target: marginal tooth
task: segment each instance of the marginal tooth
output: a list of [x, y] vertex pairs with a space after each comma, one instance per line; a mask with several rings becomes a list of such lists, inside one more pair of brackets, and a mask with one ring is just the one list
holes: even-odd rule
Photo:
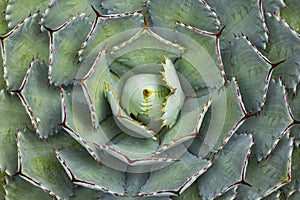
[[167, 61], [167, 57], [164, 53], [164, 60]]

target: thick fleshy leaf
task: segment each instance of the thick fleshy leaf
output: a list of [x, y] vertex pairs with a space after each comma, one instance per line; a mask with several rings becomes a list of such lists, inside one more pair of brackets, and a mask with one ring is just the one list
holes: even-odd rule
[[266, 12], [271, 13], [276, 13], [278, 14], [282, 8], [283, 8], [287, 5], [285, 4], [286, 0], [282, 1], [284, 0], [263, 0], [262, 3], [263, 8]]
[[300, 191], [300, 147], [294, 147], [293, 153], [292, 156], [291, 174], [291, 182], [284, 186], [282, 189], [285, 195], [285, 196], [289, 196], [293, 193], [297, 191]]
[[[254, 47], [246, 37], [239, 37], [234, 40], [232, 44], [225, 49], [222, 53], [224, 66], [225, 66], [225, 72], [228, 77], [236, 77], [245, 106], [248, 113], [255, 113], [261, 109], [265, 100], [266, 91], [268, 84], [270, 76], [269, 72], [270, 72], [272, 66], [268, 60]], [[257, 89], [253, 90], [249, 90], [249, 85]]]
[[[143, 20], [143, 16], [137, 12], [132, 12], [134, 13], [129, 13], [121, 15], [114, 15], [110, 17], [98, 17], [96, 21], [94, 21], [93, 27], [87, 38], [85, 43], [82, 44], [82, 49], [79, 53], [79, 58], [82, 62], [93, 50], [101, 44], [103, 45], [107, 45], [106, 48], [112, 47], [123, 42], [127, 40], [138, 32], [142, 28], [144, 24]], [[116, 35], [108, 42], [104, 44], [103, 42]], [[122, 35], [116, 36], [122, 32], [125, 32]]]
[[197, 181], [195, 182], [179, 196], [173, 197], [171, 198], [174, 200], [188, 200], [186, 199], [193, 200], [201, 200], [201, 198], [199, 194], [198, 185]]
[[125, 176], [125, 185], [126, 197], [118, 197], [110, 195], [107, 195], [101, 199], [104, 200], [144, 200], [142, 199], [149, 200], [172, 200], [168, 197], [138, 197], [134, 196], [140, 191], [141, 186], [143, 186], [149, 176], [149, 174], [147, 173], [138, 173], [140, 174], [135, 173], [133, 174], [127, 173]]
[[298, 200], [300, 197], [300, 191], [296, 191], [296, 192], [292, 194], [289, 198], [289, 200]]
[[4, 77], [4, 73], [3, 60], [1, 55], [0, 58], [0, 89], [2, 89], [6, 88], [6, 83]]
[[283, 136], [286, 132], [288, 127], [293, 121], [290, 115], [287, 107], [285, 91], [283, 86], [282, 86], [281, 82], [277, 83], [271, 80], [269, 85], [269, 89], [267, 95], [266, 103], [265, 103], [263, 111], [258, 114], [258, 116], [254, 116], [247, 119], [246, 120], [243, 125], [239, 128], [238, 132], [243, 133], [247, 132], [249, 133], [253, 133], [255, 139], [255, 143], [253, 149], [253, 153], [258, 161], [260, 161], [270, 154], [272, 150]]
[[145, 5], [145, 1], [143, 0], [102, 0], [101, 2], [101, 6], [105, 9], [106, 9], [108, 14], [113, 14], [130, 12], [144, 9]]
[[35, 0], [37, 1], [24, 0], [20, 1], [16, 0], [9, 0], [7, 4], [6, 13], [5, 19], [6, 19], [8, 23], [8, 27], [11, 29], [13, 28], [17, 25], [29, 15], [39, 11], [42, 12], [44, 12], [46, 8], [49, 1], [50, 0]]
[[35, 136], [33, 132], [28, 131], [23, 133], [19, 132], [17, 137], [18, 155], [19, 161], [18, 159], [19, 170], [20, 176], [35, 185], [43, 189], [49, 193], [49, 194], [57, 196], [59, 198], [67, 198], [72, 195], [72, 189], [73, 185], [64, 170], [55, 156], [52, 149], [78, 149], [83, 148], [65, 132], [61, 132], [50, 138], [46, 141], [41, 141]]
[[31, 64], [29, 69], [19, 90], [18, 95], [22, 101], [22, 102], [25, 107], [27, 112], [31, 119], [33, 125], [39, 138], [46, 138], [59, 130], [58, 124], [61, 122], [61, 109], [60, 94], [58, 89], [53, 87], [49, 86], [47, 80], [48, 71], [48, 67], [44, 64], [40, 64], [38, 60], [34, 60]]
[[[137, 138], [130, 136], [127, 135], [123, 133], [117, 137], [115, 137], [112, 141], [111, 139], [112, 145], [109, 146], [115, 149], [115, 150], [120, 152], [122, 153], [132, 160], [134, 160], [146, 158], [151, 157], [151, 153], [156, 150], [159, 145], [157, 141], [155, 141], [151, 138], [145, 139], [147, 138]], [[142, 146], [143, 148], [140, 147]]]
[[245, 120], [245, 109], [243, 104], [241, 98], [237, 84], [234, 79], [232, 81], [227, 83], [227, 87], [223, 87], [220, 91], [211, 94], [212, 96], [212, 103], [208, 111], [205, 116], [199, 132], [203, 135], [195, 139], [192, 145], [191, 149], [194, 153], [199, 155], [201, 157], [207, 156], [211, 153], [218, 153], [228, 141], [233, 134], [237, 129]]
[[105, 194], [105, 193], [97, 191], [98, 190], [89, 189], [91, 188], [86, 188], [81, 186], [77, 186], [73, 191], [74, 195], [70, 197], [70, 200], [79, 200], [86, 199], [91, 200], [102, 199], [102, 198]]
[[[3, 186], [5, 185], [5, 178], [4, 180], [5, 173], [0, 170], [0, 185]], [[4, 200], [4, 198], [5, 192], [4, 187], [0, 187], [0, 200]]]
[[281, 19], [277, 16], [269, 14], [266, 14], [265, 17], [269, 32], [269, 37], [270, 43], [267, 44], [266, 54], [269, 59], [274, 63], [280, 62], [281, 61], [285, 61], [275, 68], [273, 74], [277, 79], [281, 77], [284, 83], [286, 84], [287, 88], [292, 88], [295, 93], [297, 84], [300, 80], [300, 56], [299, 58], [300, 50], [300, 39], [298, 34], [294, 31]]
[[237, 186], [236, 186], [234, 187], [233, 187], [226, 192], [220, 196], [215, 199], [217, 200], [235, 200], [238, 194], [236, 190], [237, 190]]
[[69, 176], [73, 183], [86, 187], [98, 190], [112, 194], [120, 195], [124, 195], [124, 187], [123, 189], [124, 181], [124, 173], [113, 169], [104, 165], [102, 165], [95, 161], [87, 152], [82, 150], [76, 151], [56, 151], [56, 155], [59, 160]]
[[[221, 18], [221, 22], [226, 25], [226, 27], [223, 32], [221, 37], [224, 42], [222, 46], [224, 48], [228, 41], [233, 41], [235, 34], [244, 34], [249, 37], [250, 41], [251, 41], [260, 49], [265, 49], [267, 38], [266, 27], [264, 23], [263, 14], [261, 8], [261, 4], [260, 6], [261, 1], [257, 0], [250, 2], [246, 0], [234, 1], [226, 0], [228, 1], [207, 0], [207, 2], [216, 12]], [[248, 25], [251, 24], [251, 26]]]
[[298, 85], [296, 93], [293, 94], [291, 91], [288, 96], [289, 97], [288, 99], [288, 103], [292, 113], [293, 117], [298, 121], [300, 121], [300, 108], [299, 104], [300, 100], [300, 85]]
[[166, 0], [162, 1], [156, 0], [151, 0], [149, 3], [149, 10], [154, 27], [160, 27], [172, 29], [176, 29], [176, 21], [181, 21], [181, 22], [189, 24], [194, 27], [204, 30], [217, 33], [220, 23], [216, 14], [212, 10], [205, 2], [201, 1], [187, 1], [183, 3], [179, 0]]
[[299, 17], [297, 17], [300, 8], [300, 4], [299, 0], [284, 0], [284, 1], [286, 4], [288, 6], [281, 10], [280, 14], [291, 27], [298, 33], [300, 33], [300, 22]]
[[149, 178], [146, 182], [146, 184], [142, 187], [140, 192], [137, 196], [159, 196], [157, 195], [164, 196], [170, 195], [172, 196], [181, 194], [184, 190], [188, 188], [202, 173], [204, 173], [211, 164], [211, 162], [206, 160], [201, 159], [187, 152], [180, 158], [179, 161], [157, 171], [152, 172]]
[[42, 189], [23, 179], [18, 176], [16, 176], [7, 178], [6, 179], [5, 194], [6, 192], [5, 199], [8, 200], [14, 200], [19, 199], [26, 200], [39, 199], [48, 200], [52, 200], [53, 198]]
[[167, 34], [163, 37], [155, 33], [147, 27], [147, 24], [145, 24], [145, 27], [133, 36], [126, 41], [113, 47], [111, 53], [112, 59], [117, 59], [121, 63], [126, 65], [132, 68], [149, 63], [153, 64], [154, 63], [160, 64], [163, 59], [163, 55], [167, 56], [171, 59], [179, 58], [180, 55], [184, 53], [184, 50], [188, 50], [185, 47], [173, 42], [169, 41], [166, 35], [170, 37], [173, 33], [170, 31], [161, 29], [169, 34]]
[[186, 100], [176, 123], [173, 128], [166, 130], [161, 141], [160, 148], [155, 153], [159, 153], [168, 149], [180, 143], [184, 142], [188, 140], [196, 137], [200, 135], [199, 130], [205, 115], [207, 111], [211, 104], [211, 100], [210, 97], [205, 97], [201, 98], [193, 98]]
[[[1, 36], [4, 35], [9, 32], [7, 20], [6, 22], [5, 17], [5, 13], [3, 12], [1, 13], [0, 14], [0, 34]], [[5, 10], [7, 5], [7, 1], [5, 0], [1, 0], [0, 3], [0, 10], [3, 11]]]
[[166, 97], [166, 100], [165, 105], [163, 109], [163, 114], [162, 118], [164, 127], [165, 126], [167, 126], [167, 128], [171, 128], [176, 122], [177, 117], [184, 103], [185, 97], [185, 95], [182, 89], [181, 84], [177, 75], [177, 73], [174, 66], [172, 62], [169, 58], [165, 57], [165, 62], [163, 65], [162, 63], [164, 71], [162, 72], [163, 78], [163, 79], [166, 83], [166, 85], [170, 88], [171, 92], [169, 96]]
[[[97, 124], [105, 119], [107, 115], [111, 113], [109, 110], [109, 105], [106, 99], [106, 91], [105, 86], [111, 82], [110, 78], [109, 69], [107, 65], [106, 57], [106, 53], [104, 51], [100, 51], [97, 56], [97, 57], [92, 66], [86, 75], [82, 79], [78, 79], [82, 87], [86, 100], [88, 103], [91, 114], [91, 120], [95, 129], [99, 125]], [[80, 67], [85, 67], [84, 65]]]
[[247, 168], [245, 181], [251, 185], [252, 187], [245, 185], [239, 185], [238, 190], [239, 195], [237, 199], [253, 199], [265, 197], [267, 196], [290, 181], [291, 165], [291, 159], [293, 147], [293, 139], [283, 138], [277, 146], [274, 151], [267, 160], [261, 161], [259, 164], [254, 156], [250, 157], [249, 163]]
[[85, 39], [88, 34], [91, 27], [91, 24], [85, 14], [80, 15], [75, 17], [71, 20], [65, 23], [63, 27], [52, 33], [52, 39], [50, 59], [50, 82], [53, 82], [55, 85], [68, 84], [72, 84], [77, 73], [81, 63], [78, 63], [78, 58], [76, 55], [79, 50], [81, 45], [85, 40]]
[[15, 28], [4, 37], [3, 42], [4, 59], [5, 74], [5, 78], [7, 82], [8, 89], [17, 90], [20, 86], [25, 75], [28, 67], [33, 58], [38, 57], [40, 61], [44, 61], [47, 62], [49, 57], [49, 38], [48, 33], [40, 31], [40, 26], [38, 23], [40, 19], [41, 14], [37, 13], [30, 17], [25, 19], [24, 22]]
[[201, 75], [191, 63], [184, 59], [180, 58], [178, 58], [174, 64], [174, 66], [177, 72], [178, 73], [188, 80], [189, 84], [193, 87], [193, 89], [197, 90], [197, 89], [206, 87], [206, 83], [204, 79]]
[[251, 135], [241, 134], [243, 135], [237, 135], [229, 140], [216, 159], [212, 167], [209, 168], [198, 180], [200, 194], [203, 199], [212, 199], [220, 196], [236, 185], [244, 182], [244, 178], [249, 156], [251, 151], [250, 150], [253, 144], [253, 140]]
[[282, 199], [281, 192], [280, 191], [276, 191], [266, 197], [261, 199], [265, 200], [281, 200]]
[[16, 96], [12, 96], [8, 94], [3, 90], [1, 90], [0, 95], [0, 142], [1, 151], [0, 152], [0, 167], [1, 171], [5, 171], [10, 176], [17, 172], [17, 150], [15, 136], [18, 130], [23, 130], [27, 127], [31, 127], [30, 119], [26, 113], [25, 109], [23, 108], [22, 104]]
[[52, 0], [49, 4], [42, 19], [41, 18], [42, 25], [50, 29], [54, 30], [60, 27], [61, 25], [75, 16], [79, 13], [85, 13], [89, 16], [91, 21], [94, 21], [96, 17], [96, 13], [92, 9], [100, 10], [100, 1], [92, 0], [82, 0], [78, 1], [70, 0], [71, 1]]

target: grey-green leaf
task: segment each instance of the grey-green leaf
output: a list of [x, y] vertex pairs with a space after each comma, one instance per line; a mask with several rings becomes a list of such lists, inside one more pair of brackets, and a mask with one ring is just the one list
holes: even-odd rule
[[18, 163], [20, 176], [30, 182], [46, 191], [50, 194], [57, 196], [57, 198], [67, 198], [72, 195], [72, 190], [73, 184], [56, 158], [53, 149], [78, 149], [83, 148], [65, 132], [61, 132], [50, 138], [46, 141], [41, 141], [36, 137], [34, 133], [30, 131], [25, 132], [19, 132], [17, 138], [18, 154], [19, 158]]
[[17, 152], [16, 141], [15, 137], [18, 130], [23, 130], [28, 127], [31, 127], [30, 119], [26, 113], [25, 109], [23, 107], [21, 102], [16, 95], [12, 96], [5, 91], [1, 89], [0, 96], [0, 143], [1, 148], [0, 155], [0, 167], [1, 171], [5, 171], [10, 176], [17, 172]]
[[65, 85], [72, 84], [77, 74], [80, 64], [76, 55], [79, 50], [81, 45], [85, 40], [85, 39], [88, 34], [91, 27], [91, 23], [84, 13], [80, 15], [75, 17], [71, 20], [64, 24], [61, 28], [56, 31], [52, 33], [52, 38], [50, 60], [50, 82], [56, 85]]
[[274, 151], [267, 160], [264, 160], [258, 163], [254, 156], [250, 157], [246, 173], [246, 182], [250, 184], [252, 187], [245, 185], [239, 185], [238, 190], [239, 195], [237, 199], [244, 199], [242, 200], [251, 199], [261, 198], [267, 196], [290, 181], [291, 161], [292, 152], [293, 148], [293, 140], [285, 137], [279, 143]]
[[38, 60], [34, 60], [31, 64], [30, 68], [28, 71], [20, 88], [20, 92], [18, 94], [30, 117], [33, 125], [36, 130], [38, 137], [42, 138], [46, 138], [50, 135], [52, 135], [57, 132], [59, 128], [58, 125], [61, 121], [61, 108], [60, 93], [58, 89], [48, 85], [47, 77], [48, 75], [48, 68], [45, 64], [41, 64]]
[[11, 29], [15, 27], [17, 25], [28, 16], [28, 15], [33, 14], [39, 11], [42, 12], [44, 12], [46, 8], [49, 1], [47, 0], [37, 0], [33, 1], [29, 0], [24, 0], [20, 1], [16, 0], [9, 0], [7, 6], [6, 10], [6, 14], [5, 18], [8, 23], [8, 27]]
[[80, 13], [85, 13], [89, 16], [91, 21], [94, 21], [96, 17], [96, 13], [93, 10], [92, 5], [96, 10], [100, 10], [101, 1], [91, 0], [84, 0], [76, 1], [72, 0], [66, 1], [56, 0], [52, 0], [49, 4], [42, 19], [41, 20], [42, 25], [52, 30], [54, 30], [58, 28], [64, 23]]
[[41, 199], [46, 200], [50, 200], [54, 199], [41, 188], [37, 187], [31, 183], [23, 179], [18, 176], [15, 176], [13, 177], [6, 178], [5, 194], [6, 192], [5, 199], [8, 200], [17, 200], [15, 199], [30, 200], [35, 199], [39, 200]]
[[281, 82], [275, 83], [275, 81], [271, 79], [269, 86], [266, 103], [265, 103], [263, 111], [258, 114], [258, 116], [254, 116], [247, 119], [246, 120], [243, 125], [239, 128], [238, 132], [243, 133], [247, 132], [249, 133], [253, 133], [255, 139], [255, 143], [253, 149], [253, 154], [259, 162], [266, 157], [276, 145], [286, 131], [288, 127], [293, 121], [289, 113], [286, 102], [286, 97], [284, 88]]
[[113, 194], [124, 195], [124, 187], [123, 189], [124, 181], [124, 173], [120, 171], [115, 170], [109, 167], [96, 162], [86, 151], [82, 150], [72, 151], [56, 151], [56, 155], [59, 160], [72, 181], [74, 183], [86, 187], [93, 189], [99, 190]]
[[[225, 68], [226, 75], [230, 78], [231, 77], [236, 77], [245, 106], [248, 113], [255, 113], [261, 109], [263, 105], [266, 92], [266, 88], [270, 77], [269, 73], [272, 65], [270, 63], [250, 42], [246, 37], [239, 37], [234, 39], [232, 44], [227, 47], [223, 52], [222, 50], [223, 61]], [[249, 85], [250, 85], [257, 90], [250, 90]]]
[[266, 55], [270, 60], [271, 62], [276, 63], [281, 61], [285, 61], [274, 69], [273, 75], [278, 79], [282, 76], [283, 83], [285, 83], [287, 88], [291, 88], [295, 93], [297, 84], [300, 80], [300, 56], [299, 58], [300, 50], [300, 39], [296, 32], [291, 29], [286, 22], [279, 17], [271, 14], [266, 14], [265, 17], [269, 32], [269, 38], [270, 42], [267, 45], [266, 51]]
[[200, 29], [212, 32], [217, 33], [220, 23], [216, 15], [207, 4], [203, 1], [187, 1], [183, 3], [179, 0], [166, 0], [162, 1], [156, 0], [151, 0], [149, 3], [149, 10], [154, 27], [160, 27], [172, 29], [176, 29], [176, 21], [180, 21], [186, 23], [199, 29]]
[[181, 194], [184, 190], [188, 188], [202, 173], [204, 173], [211, 164], [211, 162], [206, 160], [201, 159], [187, 152], [180, 158], [180, 160], [164, 168], [157, 171], [152, 172], [149, 178], [146, 183], [142, 188], [138, 196], [145, 196], [170, 195], [172, 196]]
[[[250, 41], [251, 41], [260, 49], [265, 49], [267, 38], [266, 27], [264, 23], [262, 10], [260, 9], [260, 5], [261, 1], [255, 0], [250, 2], [246, 0], [232, 1], [229, 0], [225, 1], [211, 0], [207, 0], [207, 2], [216, 12], [220, 16], [220, 20], [226, 27], [223, 32], [221, 37], [223, 41], [222, 49], [226, 46], [228, 41], [233, 41], [235, 34], [239, 35], [240, 34], [244, 34], [249, 37]], [[248, 25], [251, 24], [251, 26]]]
[[49, 38], [48, 33], [40, 31], [41, 27], [38, 23], [41, 17], [41, 13], [37, 13], [32, 16], [25, 19], [23, 23], [22, 23], [5, 36], [3, 40], [4, 61], [5, 73], [5, 78], [7, 82], [8, 89], [13, 90], [17, 90], [21, 85], [27, 70], [28, 66], [32, 60], [34, 58], [38, 57], [40, 61], [48, 62], [49, 56]]
[[230, 139], [221, 152], [217, 157], [212, 167], [209, 168], [198, 180], [200, 194], [203, 199], [212, 199], [220, 196], [232, 188], [236, 185], [244, 182], [245, 171], [248, 163], [248, 157], [250, 154], [250, 149], [253, 144], [253, 140], [251, 135], [241, 134], [243, 135], [236, 135]]

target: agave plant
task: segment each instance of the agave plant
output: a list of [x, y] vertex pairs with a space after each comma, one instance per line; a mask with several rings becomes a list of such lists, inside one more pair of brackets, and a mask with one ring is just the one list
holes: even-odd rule
[[1, 0], [0, 34], [3, 66], [0, 71], [0, 114], [0, 199], [14, 200], [21, 199], [188, 199], [300, 199], [300, 102], [299, 87], [300, 75], [299, 0], [285, 0], [222, 1], [212, 0], [125, 0], [49, 0], [22, 1], [10, 0]]

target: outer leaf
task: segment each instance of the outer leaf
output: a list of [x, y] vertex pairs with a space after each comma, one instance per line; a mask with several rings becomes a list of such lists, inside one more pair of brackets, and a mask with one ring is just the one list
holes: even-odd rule
[[[221, 18], [222, 23], [226, 25], [226, 26], [221, 37], [226, 43], [223, 43], [223, 49], [228, 41], [233, 41], [235, 34], [241, 34], [243, 33], [248, 36], [253, 43], [260, 49], [265, 49], [266, 44], [267, 40], [266, 27], [264, 23], [263, 14], [261, 9], [260, 0], [255, 0], [250, 2], [246, 0], [235, 1], [225, 0], [227, 1], [207, 0], [208, 4], [212, 7]], [[251, 24], [251, 26], [248, 25]]]
[[33, 58], [38, 56], [40, 61], [47, 61], [49, 57], [49, 38], [47, 32], [40, 32], [40, 26], [38, 23], [40, 19], [41, 14], [37, 13], [30, 17], [25, 19], [23, 23], [22, 23], [5, 36], [3, 40], [4, 65], [5, 69], [5, 76], [7, 83], [8, 89], [15, 90], [19, 89], [28, 67]]
[[29, 15], [39, 11], [42, 12], [44, 12], [46, 8], [49, 1], [47, 0], [35, 0], [37, 1], [24, 0], [20, 1], [16, 0], [9, 0], [7, 6], [5, 13], [6, 12], [5, 20], [6, 19], [8, 23], [8, 27], [11, 29], [15, 27], [17, 25]]
[[80, 66], [78, 62], [78, 57], [76, 56], [77, 52], [80, 48], [81, 44], [85, 41], [86, 36], [91, 28], [91, 24], [85, 14], [80, 15], [75, 17], [71, 20], [64, 24], [64, 26], [58, 30], [52, 33], [51, 53], [50, 58], [50, 81], [55, 83], [55, 85], [68, 84], [72, 84], [77, 73]]
[[[99, 44], [107, 45], [112, 47], [123, 42], [127, 40], [138, 31], [139, 28], [143, 27], [144, 24], [142, 15], [137, 12], [130, 13], [117, 15], [102, 17], [98, 17], [94, 22], [93, 27], [87, 38], [85, 43], [82, 45], [82, 49], [79, 54], [81, 61], [85, 59], [94, 49], [95, 47], [99, 47]], [[107, 44], [101, 43], [110, 38], [114, 36], [116, 37], [112, 38]], [[124, 31], [125, 33], [120, 36], [116, 36]], [[129, 32], [125, 32], [125, 31], [132, 30]]]
[[71, 137], [64, 132], [60, 132], [60, 133], [50, 138], [46, 141], [41, 142], [32, 132], [27, 132], [23, 133], [19, 132], [17, 139], [19, 161], [18, 162], [19, 166], [19, 170], [20, 176], [35, 185], [43, 189], [50, 194], [55, 196], [58, 198], [67, 198], [72, 195], [72, 187], [73, 185], [65, 172], [53, 153], [53, 149], [77, 149], [81, 148], [76, 141], [71, 139]]
[[125, 189], [127, 197], [117, 197], [109, 195], [107, 195], [102, 199], [105, 200], [144, 200], [142, 199], [149, 200], [172, 200], [168, 197], [138, 197], [134, 196], [139, 192], [142, 185], [145, 184], [146, 181], [149, 176], [149, 174], [147, 173], [141, 173], [139, 174], [135, 173], [133, 174], [127, 173], [125, 177]]
[[228, 83], [227, 87], [222, 88], [218, 93], [211, 94], [213, 101], [205, 117], [199, 132], [204, 135], [200, 137], [195, 139], [193, 144], [191, 148], [194, 153], [196, 153], [202, 157], [207, 156], [212, 152], [214, 153], [218, 153], [228, 141], [238, 127], [242, 124], [245, 119], [245, 111], [238, 88], [237, 83], [233, 81]]
[[289, 0], [285, 0], [285, 2], [287, 6], [283, 9], [282, 10], [280, 14], [291, 27], [298, 33], [300, 33], [300, 22], [299, 17], [297, 17], [300, 7], [300, 1], [298, 0], [292, 0], [294, 1]]
[[281, 194], [282, 196], [281, 191], [276, 191], [266, 197], [262, 199], [265, 200], [281, 200], [282, 198]]
[[285, 1], [286, 3], [286, 0], [282, 1], [284, 0], [263, 0], [262, 3], [263, 8], [266, 12], [271, 13], [279, 13], [281, 9], [285, 7], [286, 6]]
[[23, 105], [25, 106], [26, 110], [30, 117], [33, 125], [39, 138], [46, 138], [54, 133], [58, 131], [58, 125], [61, 121], [60, 117], [61, 115], [61, 110], [60, 97], [59, 90], [49, 86], [47, 81], [48, 67], [43, 64], [41, 64], [36, 60], [31, 63], [30, 68], [27, 73], [25, 77], [21, 87], [20, 87], [18, 95], [22, 101]]
[[187, 1], [183, 3], [179, 0], [166, 0], [162, 1], [156, 0], [151, 0], [149, 4], [149, 8], [150, 12], [154, 27], [162, 27], [172, 29], [176, 28], [175, 21], [180, 21], [184, 23], [190, 24], [190, 25], [200, 29], [212, 32], [218, 32], [219, 25], [220, 23], [216, 15], [207, 4], [203, 1]]
[[6, 83], [4, 77], [4, 73], [3, 60], [1, 55], [0, 58], [0, 88], [2, 89], [6, 87]]
[[300, 100], [300, 88], [298, 84], [298, 89], [296, 93], [292, 94], [290, 92], [288, 98], [289, 96], [288, 103], [290, 108], [293, 116], [297, 121], [300, 121], [300, 108], [299, 104]]
[[255, 140], [254, 148], [253, 149], [253, 153], [258, 161], [260, 161], [270, 154], [272, 150], [283, 136], [286, 132], [288, 127], [293, 121], [289, 113], [286, 102], [286, 98], [283, 86], [282, 87], [281, 82], [276, 83], [272, 80], [270, 83], [269, 88], [267, 95], [267, 100], [263, 110], [258, 116], [254, 116], [247, 119], [246, 120], [243, 125], [239, 128], [238, 132], [243, 133], [247, 132], [249, 133], [253, 133]]
[[[5, 33], [9, 32], [8, 28], [8, 24], [6, 20], [5, 19], [5, 13], [3, 12], [1, 13], [0, 14], [0, 34], [1, 36], [7, 34]], [[5, 0], [1, 0], [0, 3], [0, 10], [4, 11], [7, 5], [7, 1]]]
[[124, 173], [113, 169], [104, 165], [101, 165], [94, 160], [86, 151], [79, 150], [77, 151], [56, 151], [56, 155], [59, 160], [63, 166], [73, 183], [86, 187], [117, 195], [124, 195], [124, 190], [123, 186], [124, 182]]
[[155, 196], [159, 195], [162, 196], [170, 195], [172, 196], [181, 194], [184, 190], [188, 188], [200, 175], [206, 171], [206, 169], [212, 164], [206, 160], [200, 159], [187, 152], [179, 159], [181, 160], [177, 162], [157, 171], [152, 172], [149, 178], [146, 183], [142, 188], [138, 196]]
[[0, 170], [5, 172], [10, 176], [14, 175], [17, 171], [17, 150], [15, 136], [18, 130], [22, 130], [31, 125], [30, 120], [17, 96], [11, 96], [1, 89], [0, 96], [0, 143], [1, 150], [0, 153]]
[[218, 156], [212, 167], [207, 170], [207, 172], [200, 177], [198, 182], [200, 194], [203, 199], [212, 199], [222, 195], [236, 185], [244, 182], [245, 171], [248, 163], [248, 158], [250, 154], [250, 149], [253, 144], [253, 140], [251, 135], [242, 134], [244, 135], [239, 135], [230, 139], [221, 152]]
[[0, 185], [3, 187], [0, 187], [0, 200], [4, 200], [5, 191], [4, 188], [5, 183], [4, 176], [5, 175], [1, 170], [0, 172]]
[[[249, 113], [255, 113], [260, 110], [263, 105], [265, 100], [265, 96], [270, 76], [271, 65], [269, 61], [254, 47], [252, 45], [246, 37], [239, 37], [234, 40], [232, 44], [222, 52], [226, 75], [229, 77], [235, 76], [239, 84], [240, 91], [247, 111]], [[253, 90], [249, 90], [249, 85], [257, 89]]]
[[104, 9], [106, 9], [108, 14], [113, 14], [130, 12], [140, 10], [142, 10], [145, 5], [146, 4], [144, 0], [102, 0], [102, 4], [101, 4]]
[[48, 194], [40, 188], [35, 186], [31, 183], [23, 179], [18, 176], [15, 176], [10, 178], [6, 178], [5, 194], [6, 192], [5, 199], [8, 200], [14, 200], [19, 199], [26, 200], [39, 199], [48, 200], [52, 200], [53, 198]]
[[296, 200], [300, 198], [300, 191], [298, 191], [294, 193], [289, 197], [289, 200]]
[[92, 0], [85, 0], [77, 1], [73, 0], [67, 1], [56, 0], [52, 0], [49, 4], [41, 21], [43, 26], [44, 26], [50, 29], [54, 30], [58, 28], [65, 22], [69, 20], [73, 17], [77, 15], [79, 13], [85, 13], [89, 16], [90, 16], [91, 21], [95, 20], [97, 14], [93, 11], [92, 6], [97, 10], [100, 10], [100, 1]]
[[300, 191], [300, 147], [294, 147], [293, 153], [292, 156], [291, 174], [291, 182], [286, 185], [282, 188], [284, 193], [286, 196], [290, 196], [293, 193], [297, 191]]
[[283, 82], [286, 84], [287, 88], [291, 88], [295, 93], [297, 84], [300, 80], [300, 56], [299, 58], [300, 50], [300, 39], [296, 32], [289, 28], [287, 24], [281, 19], [277, 16], [268, 14], [264, 17], [266, 18], [266, 23], [268, 27], [269, 33], [269, 37], [270, 43], [268, 43], [266, 51], [267, 51], [267, 56], [274, 64], [281, 61], [285, 61], [275, 68], [273, 74], [277, 78], [282, 77]]
[[70, 200], [80, 200], [84, 199], [93, 200], [99, 199], [96, 197], [100, 197], [102, 199], [101, 197], [106, 193], [100, 192], [96, 190], [91, 189], [79, 186], [74, 189], [74, 195], [70, 197]]
[[223, 195], [216, 198], [218, 200], [235, 200], [238, 194], [236, 190], [237, 190], [237, 186], [233, 187], [229, 190], [223, 194]]
[[237, 199], [254, 199], [263, 197], [267, 196], [280, 187], [290, 181], [291, 159], [292, 152], [293, 148], [293, 139], [283, 138], [278, 145], [275, 150], [268, 159], [258, 163], [257, 162], [254, 156], [250, 158], [246, 173], [246, 182], [253, 186], [252, 187], [243, 185], [239, 186], [238, 191], [239, 195]]
[[194, 200], [201, 200], [201, 198], [199, 194], [198, 187], [197, 181], [196, 183], [195, 181], [192, 185], [179, 196], [171, 198], [174, 200], [187, 200], [185, 199]]

